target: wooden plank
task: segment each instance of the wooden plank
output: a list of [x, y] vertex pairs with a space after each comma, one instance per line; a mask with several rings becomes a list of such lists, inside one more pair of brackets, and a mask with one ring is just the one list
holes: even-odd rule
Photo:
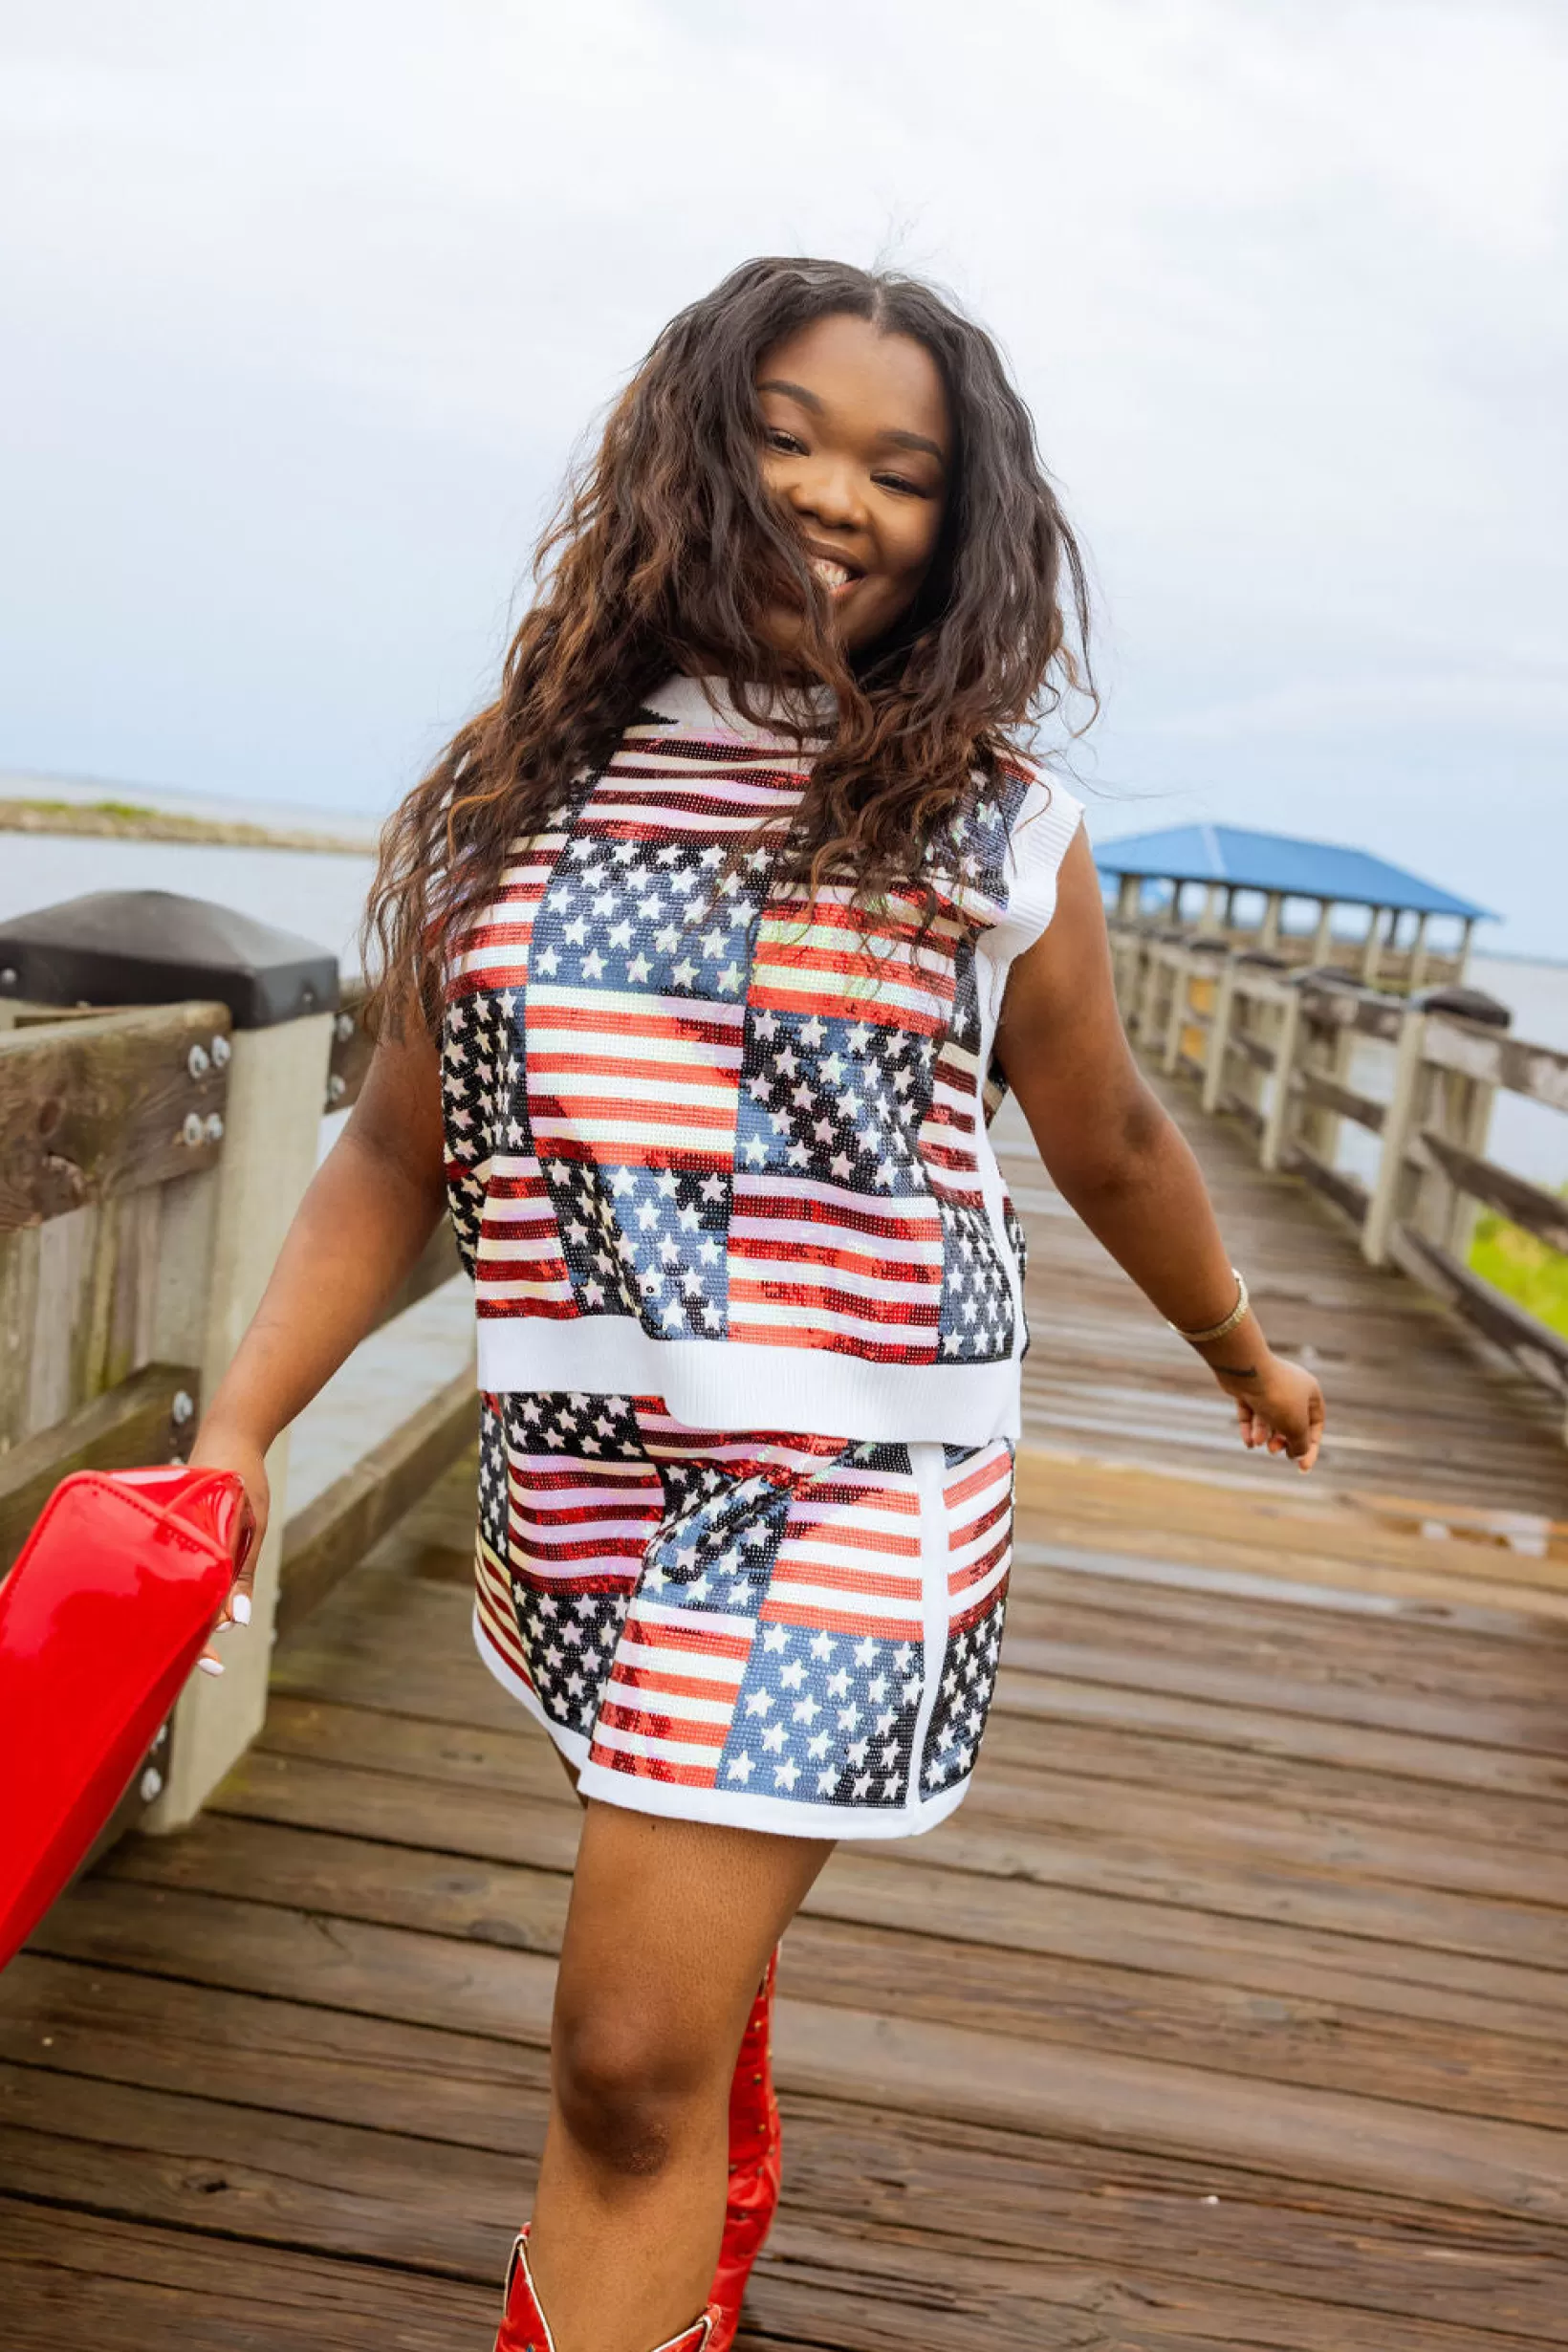
[[1243, 1029], [1233, 1029], [1227, 1041], [1227, 1052], [1234, 1054], [1252, 1066], [1271, 1074], [1276, 1066], [1276, 1051], [1271, 1043]]
[[1302, 1143], [1294, 1141], [1282, 1147], [1281, 1165], [1287, 1172], [1299, 1176], [1359, 1226], [1364, 1221], [1370, 1195], [1359, 1178], [1328, 1166]]
[[1407, 1224], [1400, 1224], [1391, 1235], [1390, 1253], [1401, 1267], [1460, 1312], [1483, 1338], [1511, 1355], [1533, 1379], [1561, 1395], [1568, 1395], [1568, 1342]]
[[169, 2352], [170, 2345], [234, 2348], [241, 2352], [449, 2352], [465, 2331], [476, 2344], [496, 2325], [498, 2291], [388, 2268], [275, 2250], [254, 2250], [216, 2237], [157, 2229], [11, 2197], [0, 2200], [0, 2299], [6, 2311], [7, 2352], [75, 2352], [85, 2342], [112, 2344], [117, 2352]]
[[[52, 1027], [0, 1032], [0, 1231], [43, 1223], [84, 1204], [210, 1166], [219, 1154], [228, 1080], [229, 1012], [218, 1004], [191, 1003], [101, 1013]], [[226, 1051], [213, 1056], [215, 1037]]]
[[[1538, 2038], [1559, 2031], [1568, 1992], [1554, 1967], [1399, 1939], [1373, 1905], [1361, 1931], [1280, 1919], [1277, 1905], [1253, 1917], [1210, 1875], [1171, 1871], [1165, 1887], [1118, 1888], [1115, 1860], [1075, 1870], [1071, 1862], [1025, 1880], [849, 1848], [840, 1851], [806, 1902], [811, 1915], [1020, 1952], [1050, 1953], [1343, 2003], [1371, 2012], [1446, 2018]], [[577, 1825], [571, 1807], [530, 1806], [528, 1824], [510, 1824], [470, 1798], [465, 1812], [477, 1822], [457, 1856], [428, 1843], [433, 1807], [414, 1783], [396, 1817], [383, 1808], [380, 1823], [403, 1835], [381, 1840], [251, 1820], [197, 1825], [178, 1844], [144, 1839], [124, 1843], [40, 1930], [37, 1949], [69, 1957], [98, 1919], [120, 1919], [128, 1933], [142, 1934], [140, 1895], [158, 1895], [200, 1935], [203, 1918], [172, 1908], [177, 1897], [243, 1902], [259, 1884], [274, 1902], [380, 1927], [554, 1953], [558, 1948]], [[482, 1843], [504, 1848], [505, 1862], [475, 1851]]]
[[1434, 1013], [1428, 1016], [1428, 1034], [1424, 1056], [1429, 1063], [1568, 1111], [1568, 1053], [1511, 1036], [1505, 1032], [1448, 1013]]
[[67, 1476], [83, 1470], [110, 1470], [177, 1460], [194, 1432], [200, 1376], [193, 1366], [153, 1363], [145, 1366], [54, 1426], [21, 1441], [0, 1456], [0, 1575], [11, 1566], [54, 1487]]
[[285, 1533], [276, 1624], [281, 1633], [298, 1624], [431, 1484], [443, 1470], [473, 1443], [478, 1415], [478, 1398], [471, 1372], [459, 1374], [288, 1523]]
[[1290, 1074], [1290, 1084], [1294, 1095], [1310, 1104], [1348, 1118], [1372, 1132], [1382, 1134], [1386, 1115], [1386, 1105], [1349, 1087], [1321, 1072], [1298, 1067]]
[[1554, 1250], [1568, 1253], [1568, 1200], [1457, 1146], [1430, 1128], [1422, 1131], [1415, 1158], [1434, 1163], [1461, 1191], [1527, 1230]]

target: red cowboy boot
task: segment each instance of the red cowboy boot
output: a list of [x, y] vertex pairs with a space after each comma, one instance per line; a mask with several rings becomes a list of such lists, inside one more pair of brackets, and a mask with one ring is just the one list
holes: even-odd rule
[[769, 2232], [779, 2201], [781, 2178], [781, 2128], [771, 2068], [771, 2021], [777, 1969], [777, 1950], [771, 1958], [744, 2033], [730, 2098], [730, 2174], [724, 2232], [711, 2295], [720, 2315], [708, 2352], [728, 2352], [739, 2324], [742, 2300], [750, 2273]]
[[[493, 2352], [555, 2352], [555, 2340], [541, 2311], [528, 2263], [526, 2230], [516, 2238], [508, 2270], [505, 2311]], [[654, 2352], [709, 2352], [722, 2315], [711, 2303], [692, 2324], [656, 2348]]]

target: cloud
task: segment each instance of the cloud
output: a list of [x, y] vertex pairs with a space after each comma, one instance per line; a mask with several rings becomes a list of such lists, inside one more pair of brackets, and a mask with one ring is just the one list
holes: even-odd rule
[[59, 0], [0, 35], [0, 203], [28, 231], [0, 257], [0, 297], [13, 325], [11, 469], [20, 482], [0, 610], [12, 651], [0, 763], [127, 773], [185, 786], [384, 804], [492, 674], [532, 538], [573, 446], [667, 316], [751, 250], [810, 250], [900, 260], [950, 282], [1007, 344], [1098, 569], [1110, 705], [1096, 758], [1114, 789], [1267, 800], [1316, 772], [1359, 773], [1360, 806], [1400, 808], [1412, 776], [1448, 797], [1429, 816], [1430, 864], [1463, 875], [1466, 773], [1497, 774], [1496, 826], [1540, 801], [1544, 737], [1559, 730], [1568, 272], [1562, 267], [1568, 25], [1554, 0], [986, 0], [957, 16], [934, 0], [797, 0], [786, 17], [729, 0], [577, 0], [570, 11], [500, 0], [277, 0], [265, 11], [213, 9], [207, 0]]

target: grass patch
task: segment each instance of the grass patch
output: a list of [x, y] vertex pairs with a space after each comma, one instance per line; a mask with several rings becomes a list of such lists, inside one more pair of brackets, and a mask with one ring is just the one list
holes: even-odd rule
[[1486, 1212], [1477, 1220], [1469, 1261], [1471, 1270], [1560, 1336], [1568, 1339], [1568, 1256], [1552, 1249], [1533, 1235], [1495, 1213]]

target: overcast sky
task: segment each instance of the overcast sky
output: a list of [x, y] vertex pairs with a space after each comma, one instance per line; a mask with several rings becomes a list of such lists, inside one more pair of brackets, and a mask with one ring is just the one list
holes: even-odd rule
[[946, 280], [1001, 337], [1096, 567], [1106, 715], [1078, 757], [1101, 837], [1201, 816], [1366, 845], [1500, 909], [1504, 946], [1568, 955], [1563, 416], [1568, 415], [1568, 280], [1564, 238], [1568, 7], [1556, 0], [0, 0], [4, 510], [0, 560], [0, 766], [345, 808], [384, 809], [491, 683], [537, 529], [574, 445], [668, 315], [749, 253], [790, 250], [894, 261]]

